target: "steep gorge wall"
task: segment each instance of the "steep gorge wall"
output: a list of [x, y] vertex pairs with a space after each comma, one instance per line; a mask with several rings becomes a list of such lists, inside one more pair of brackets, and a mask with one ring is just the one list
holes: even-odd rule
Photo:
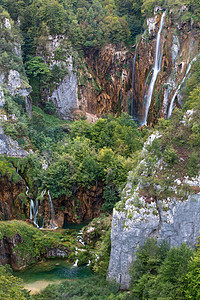
[[[192, 178], [188, 177], [182, 167], [180, 173], [172, 167], [170, 168], [162, 158], [156, 158], [153, 165], [151, 160], [155, 158], [155, 153], [151, 152], [151, 147], [154, 140], [161, 138], [159, 131], [149, 137], [142, 150], [139, 164], [134, 170], [130, 172], [126, 185], [122, 193], [121, 201], [117, 203], [113, 212], [111, 231], [111, 252], [108, 273], [108, 278], [114, 280], [120, 284], [121, 289], [128, 289], [131, 277], [129, 273], [132, 263], [135, 259], [137, 249], [144, 244], [147, 238], [155, 238], [159, 241], [164, 240], [171, 246], [179, 247], [182, 243], [186, 243], [193, 248], [198, 241], [199, 233], [200, 199], [200, 173]], [[181, 166], [182, 160], [180, 157], [177, 165]], [[185, 190], [187, 184], [187, 193]], [[187, 162], [183, 160], [185, 165]]]
[[[59, 36], [45, 36], [38, 40], [37, 55], [41, 56], [51, 70], [56, 66], [65, 69], [66, 75], [57, 82], [54, 82], [53, 87], [46, 88], [46, 99], [54, 103], [60, 116], [66, 119], [72, 119], [74, 114], [80, 114], [80, 112], [86, 115], [101, 115], [107, 113], [119, 114], [123, 111], [128, 111], [128, 105], [130, 105], [131, 97], [130, 91], [132, 82], [131, 81], [133, 55], [129, 51], [123, 44], [114, 45], [108, 44], [101, 49], [97, 50], [92, 49], [87, 51], [81, 56], [70, 46], [67, 36], [61, 35]], [[58, 56], [58, 51], [62, 54]]]
[[[162, 51], [162, 66], [157, 78], [155, 85], [148, 116], [148, 124], [155, 123], [159, 117], [167, 117], [169, 109], [170, 103], [176, 90], [184, 77], [187, 71], [189, 64], [196, 55], [197, 57], [200, 37], [199, 30], [199, 23], [192, 20], [187, 21], [179, 21], [180, 16], [171, 11], [166, 13], [162, 35], [161, 45]], [[136, 116], [140, 122], [142, 122], [144, 111], [144, 97], [147, 92], [148, 94], [148, 89], [152, 74], [152, 68], [154, 64], [155, 56], [155, 47], [157, 34], [160, 24], [161, 12], [152, 18], [147, 19], [147, 28], [140, 40], [137, 49], [135, 66], [133, 95], [134, 101], [138, 111]], [[181, 96], [178, 96], [178, 103], [176, 100], [176, 105], [181, 105]]]
[[131, 97], [130, 91], [132, 82], [131, 81], [133, 54], [122, 44], [114, 45], [108, 44], [100, 50], [92, 51], [88, 51], [85, 55], [84, 62], [85, 68], [81, 69], [79, 66], [79, 82], [78, 107], [84, 111], [100, 115], [108, 113], [120, 114], [123, 111], [128, 112], [128, 106], [130, 105]]

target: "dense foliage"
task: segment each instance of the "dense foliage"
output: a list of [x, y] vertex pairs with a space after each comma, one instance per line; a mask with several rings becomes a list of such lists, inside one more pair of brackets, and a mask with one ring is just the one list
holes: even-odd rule
[[166, 242], [159, 244], [155, 239], [150, 239], [145, 242], [146, 243], [137, 250], [135, 263], [133, 262], [130, 274], [132, 278], [131, 285], [132, 295], [132, 299], [198, 299], [199, 291], [199, 281], [198, 283], [199, 273], [197, 267], [199, 260], [199, 245], [197, 245], [197, 249], [193, 251], [184, 244], [179, 247], [174, 247], [169, 250], [168, 246]]
[[12, 270], [10, 266], [8, 265], [4, 266], [0, 266], [0, 298], [2, 299], [19, 300], [23, 300], [30, 299], [27, 291], [23, 289], [23, 283], [21, 279], [17, 278], [12, 275]]
[[[56, 118], [56, 116], [47, 115], [39, 108], [34, 107], [31, 120], [24, 111], [22, 105], [17, 103], [15, 98], [8, 98], [4, 107], [9, 115], [14, 113], [18, 118], [14, 120], [11, 118], [4, 123], [4, 131], [13, 138], [18, 140], [19, 144], [28, 150], [33, 149], [36, 154], [30, 154], [27, 158], [21, 159], [10, 159], [11, 163], [19, 170], [20, 174], [28, 184], [34, 197], [38, 197], [41, 190], [45, 188], [49, 189], [53, 197], [57, 198], [65, 195], [69, 197], [75, 194], [80, 187], [85, 188], [89, 188], [100, 183], [104, 185], [103, 197], [105, 201], [103, 209], [111, 211], [115, 202], [119, 201], [119, 196], [120, 190], [126, 181], [128, 172], [132, 167], [131, 154], [142, 148], [142, 133], [139, 132], [136, 125], [127, 114], [122, 114], [120, 118], [115, 118], [111, 115], [99, 120], [93, 125], [84, 120], [76, 121], [72, 123], [67, 123]], [[45, 171], [42, 165], [45, 162], [49, 166]]]
[[114, 43], [122, 41], [127, 42], [133, 41], [136, 35], [141, 32], [142, 27], [141, 6], [141, 1], [127, 0], [125, 2], [108, 0], [110, 1], [95, 0], [93, 1], [86, 0], [78, 1], [67, 0], [63, 1], [44, 1], [40, 0], [28, 1], [15, 1], [15, 3], [9, 0], [1, 0], [0, 3], [3, 7], [7, 9], [11, 16], [16, 22], [19, 17], [21, 24], [21, 28], [24, 34], [26, 45], [25, 43], [26, 50], [30, 52], [30, 48], [34, 53], [34, 44], [37, 38], [46, 32], [52, 35], [59, 34], [64, 34], [68, 35], [74, 47], [81, 49], [86, 49], [92, 47], [98, 47], [107, 42], [114, 42]]
[[38, 295], [34, 295], [33, 299], [69, 299], [71, 300], [80, 299], [84, 300], [89, 299], [97, 300], [95, 299], [109, 299], [109, 296], [117, 297], [117, 294], [119, 294], [117, 285], [113, 283], [108, 284], [106, 280], [98, 276], [92, 276], [94, 277], [73, 281], [67, 281], [59, 285], [51, 285]]

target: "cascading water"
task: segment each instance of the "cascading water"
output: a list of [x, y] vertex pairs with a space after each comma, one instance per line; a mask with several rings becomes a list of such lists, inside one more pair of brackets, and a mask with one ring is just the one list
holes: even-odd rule
[[[37, 221], [38, 207], [38, 203], [37, 199], [35, 204], [34, 202], [31, 198], [30, 209], [30, 219], [33, 220], [34, 224], [38, 227], [36, 228], [39, 228], [38, 222]], [[27, 185], [26, 190], [26, 195], [28, 196], [29, 191], [29, 187]]]
[[38, 207], [38, 203], [37, 199], [35, 204], [33, 200], [31, 200], [30, 209], [30, 219], [33, 220], [34, 224], [39, 228], [38, 222], [37, 221]]
[[176, 90], [170, 103], [169, 109], [168, 112], [168, 117], [169, 119], [171, 115], [174, 108], [174, 102], [176, 98], [177, 97], [179, 92], [181, 88], [181, 87], [185, 81], [186, 78], [188, 74], [189, 73], [193, 63], [196, 61], [199, 55], [197, 55], [197, 56], [193, 58], [191, 62], [190, 62], [188, 66], [184, 77]]
[[51, 212], [51, 225], [53, 229], [56, 229], [57, 227], [55, 224], [55, 215], [54, 208], [52, 200], [49, 189], [48, 192], [49, 200]]
[[144, 101], [144, 115], [142, 124], [147, 124], [147, 120], [149, 108], [150, 106], [154, 88], [155, 82], [157, 78], [158, 73], [160, 72], [162, 60], [162, 55], [161, 38], [161, 34], [164, 23], [164, 20], [166, 12], [167, 11], [163, 12], [160, 23], [160, 27], [158, 32], [157, 34], [156, 43], [155, 60], [153, 68], [153, 73], [152, 77], [147, 94], [145, 94]]

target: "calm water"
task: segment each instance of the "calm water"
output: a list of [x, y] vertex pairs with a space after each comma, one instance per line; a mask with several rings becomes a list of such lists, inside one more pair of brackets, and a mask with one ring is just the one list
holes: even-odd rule
[[14, 273], [14, 275], [23, 279], [25, 288], [32, 291], [32, 293], [36, 293], [47, 286], [49, 284], [59, 283], [66, 279], [70, 280], [74, 280], [79, 278], [83, 278], [91, 276], [93, 274], [91, 270], [85, 266], [81, 267], [74, 267], [70, 264], [65, 261], [61, 260], [48, 260], [48, 261], [37, 264], [29, 268], [24, 271], [19, 271]]
[[64, 229], [69, 229], [77, 231], [80, 231], [83, 227], [88, 225], [90, 222], [91, 221], [86, 221], [78, 224], [74, 223], [64, 223], [63, 228]]

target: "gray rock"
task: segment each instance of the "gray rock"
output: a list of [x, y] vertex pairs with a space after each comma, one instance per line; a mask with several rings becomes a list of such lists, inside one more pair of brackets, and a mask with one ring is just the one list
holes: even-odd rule
[[3, 129], [0, 125], [0, 155], [6, 155], [12, 157], [26, 157], [28, 154], [28, 152], [23, 149], [19, 146], [18, 142], [13, 140], [11, 137], [5, 135], [3, 131]]
[[61, 257], [63, 258], [68, 256], [67, 251], [67, 249], [53, 248], [55, 249], [51, 249], [47, 250], [47, 256], [48, 258], [53, 257]]
[[137, 248], [144, 243], [147, 238], [154, 237], [160, 240], [165, 240], [169, 243], [170, 247], [175, 246], [179, 246], [184, 242], [193, 247], [196, 245], [199, 234], [200, 224], [200, 194], [193, 195], [184, 201], [178, 201], [174, 199], [169, 199], [166, 201], [159, 201], [158, 204], [159, 210], [156, 207], [155, 201], [149, 204], [145, 203], [144, 199], [140, 197], [140, 208], [134, 206], [134, 197], [137, 196], [135, 192], [132, 198], [129, 198], [126, 203], [124, 208], [120, 211], [114, 210], [112, 223], [111, 236], [111, 253], [108, 274], [108, 279], [113, 279], [119, 283], [122, 289], [128, 289], [130, 282], [130, 277], [129, 272], [131, 264], [134, 261]]
[[63, 80], [59, 86], [53, 91], [52, 96], [48, 100], [52, 100], [57, 109], [57, 112], [65, 119], [72, 119], [72, 115], [73, 111], [77, 108], [77, 76], [71, 71], [69, 76], [67, 75]]

